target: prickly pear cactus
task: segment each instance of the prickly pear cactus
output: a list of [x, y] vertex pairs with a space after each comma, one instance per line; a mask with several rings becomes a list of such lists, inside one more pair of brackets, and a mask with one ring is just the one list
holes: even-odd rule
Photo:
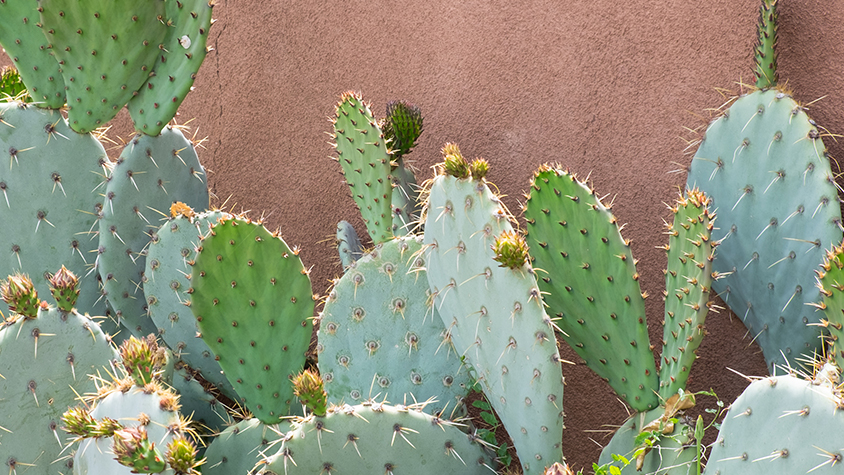
[[58, 62], [55, 57], [42, 29], [39, 11], [39, 4], [37, 0], [18, 0], [0, 3], [0, 15], [5, 21], [0, 33], [0, 44], [14, 63], [27, 87], [30, 96], [42, 107], [59, 110], [65, 103], [65, 85]]
[[664, 332], [659, 375], [660, 384], [659, 395], [662, 401], [668, 400], [681, 389], [685, 389], [691, 367], [697, 357], [696, 353], [705, 333], [704, 325], [710, 304], [710, 289], [713, 281], [712, 264], [715, 257], [715, 243], [711, 238], [715, 216], [709, 210], [710, 198], [694, 188], [677, 200], [670, 208], [674, 216], [673, 222], [667, 226], [668, 243], [665, 247], [668, 260], [666, 272]]
[[192, 86], [197, 73], [207, 53], [208, 31], [212, 23], [211, 15], [214, 1], [204, 0], [166, 0], [165, 5], [168, 30], [162, 46], [157, 53], [158, 57], [152, 72], [138, 92], [128, 103], [128, 108], [136, 129], [150, 135], [158, 135], [171, 120]]
[[203, 475], [222, 475], [251, 473], [262, 459], [262, 454], [267, 451], [271, 452], [270, 443], [277, 441], [286, 433], [290, 431], [289, 422], [283, 421], [275, 425], [265, 425], [255, 418], [244, 420], [223, 430], [211, 443], [205, 453], [207, 459], [203, 469]]
[[466, 395], [471, 384], [467, 369], [462, 367], [460, 356], [453, 349], [445, 328], [431, 298], [425, 268], [421, 237], [403, 237], [380, 244], [355, 263], [335, 284], [328, 297], [320, 317], [320, 329], [318, 335], [319, 366], [331, 404], [358, 403], [378, 395], [391, 401], [406, 403], [436, 399], [428, 408], [436, 413], [457, 407]]
[[526, 474], [541, 473], [545, 467], [561, 460], [563, 381], [553, 325], [545, 311], [535, 272], [527, 261], [526, 246], [520, 236], [514, 234], [509, 215], [498, 198], [491, 191], [483, 179], [470, 176], [471, 170], [488, 168], [469, 166], [454, 144], [444, 147], [445, 163], [442, 167], [447, 173], [434, 177], [426, 206], [425, 235], [425, 254], [428, 279], [436, 306], [457, 351], [471, 365], [487, 396], [512, 439]]
[[698, 187], [712, 198], [712, 206], [718, 209], [719, 223], [711, 238], [720, 243], [713, 269], [724, 277], [713, 283], [713, 289], [745, 323], [753, 340], [761, 346], [770, 370], [777, 364], [797, 367], [799, 357], [820, 350], [819, 328], [805, 325], [815, 319], [806, 303], [820, 301], [820, 294], [814, 287], [813, 272], [822, 261], [824, 250], [841, 240], [841, 216], [834, 179], [827, 153], [817, 127], [800, 105], [784, 92], [775, 89], [757, 91], [737, 99], [723, 115], [710, 124], [692, 161], [687, 183], [687, 188]]
[[726, 415], [708, 460], [706, 474], [728, 475], [733, 474], [751, 475], [776, 473], [811, 474], [839, 473], [844, 443], [844, 414], [840, 409], [842, 402], [840, 391], [837, 387], [837, 369], [827, 366], [812, 380], [804, 380], [794, 375], [774, 376], [753, 381], [733, 403]]
[[51, 46], [50, 51], [59, 62], [67, 94], [68, 118], [71, 128], [80, 133], [90, 132], [111, 120], [148, 78], [164, 43], [168, 30], [164, 0], [155, 0], [144, 2], [116, 2], [109, 0], [89, 0], [71, 3], [61, 0], [39, 0], [38, 4], [41, 15], [42, 30]]
[[[103, 201], [102, 193], [107, 155], [102, 145], [90, 134], [84, 135], [73, 132], [58, 111], [44, 110], [18, 102], [0, 103], [0, 149], [9, 151], [8, 163], [0, 166], [0, 220], [16, 225], [0, 226], [0, 238], [6, 252], [0, 252], [0, 275], [7, 275], [18, 271], [29, 274], [41, 295], [49, 295], [47, 277], [63, 265], [81, 279], [81, 291], [76, 306], [83, 314], [106, 315], [106, 308], [96, 271], [91, 271], [97, 262], [97, 227]], [[103, 329], [112, 334], [118, 327], [112, 324]], [[6, 312], [5, 304], [0, 304], [0, 310]]]
[[343, 472], [379, 474], [383, 473], [428, 474], [436, 473], [487, 474], [494, 471], [495, 464], [478, 438], [464, 433], [451, 423], [426, 414], [417, 405], [399, 406], [370, 402], [364, 405], [334, 407], [323, 417], [310, 417], [293, 422], [289, 431], [279, 436], [276, 442], [277, 451], [262, 461], [259, 473], [296, 475]]
[[778, 81], [777, 60], [777, 53], [776, 49], [777, 39], [777, 25], [778, 15], [777, 10], [778, 0], [763, 0], [760, 9], [760, 16], [757, 26], [757, 42], [754, 49], [754, 53], [756, 68], [754, 72], [756, 77], [756, 87], [761, 88], [771, 87], [776, 85]]
[[150, 243], [146, 262], [145, 281], [143, 289], [151, 319], [160, 331], [160, 336], [174, 352], [175, 356], [192, 368], [199, 371], [205, 379], [216, 386], [224, 395], [238, 401], [238, 396], [224, 375], [211, 350], [201, 338], [197, 337], [198, 329], [195, 319], [189, 307], [191, 296], [187, 292], [190, 287], [190, 262], [195, 259], [200, 236], [206, 233], [220, 218], [231, 218], [229, 214], [219, 211], [211, 211], [195, 214], [190, 210], [185, 215], [180, 214], [167, 221], [157, 230]]
[[820, 270], [816, 270], [817, 278], [816, 285], [822, 295], [822, 300], [811, 305], [822, 311], [820, 323], [812, 322], [812, 325], [823, 327], [829, 332], [827, 354], [839, 368], [844, 368], [844, 316], [844, 244], [840, 244], [826, 251], [826, 256]]
[[527, 223], [527, 236], [535, 266], [546, 271], [539, 274], [539, 285], [550, 313], [559, 318], [555, 322], [562, 331], [562, 336], [594, 372], [606, 380], [618, 395], [637, 411], [646, 411], [658, 407], [658, 398], [654, 392], [658, 389], [657, 373], [648, 337], [643, 294], [638, 283], [639, 278], [628, 242], [620, 234], [616, 219], [591, 188], [570, 173], [543, 166], [535, 175], [524, 212]]
[[373, 243], [383, 242], [392, 237], [392, 216], [391, 205], [392, 187], [390, 179], [391, 156], [388, 150], [387, 141], [367, 105], [357, 93], [348, 92], [343, 94], [336, 108], [334, 122], [334, 137], [337, 157], [355, 202], [359, 208]]
[[161, 218], [169, 215], [168, 211], [174, 202], [180, 201], [195, 209], [207, 209], [209, 200], [206, 178], [193, 146], [177, 127], [168, 127], [157, 137], [138, 135], [126, 145], [108, 178], [99, 225], [100, 242], [98, 264], [107, 299], [118, 320], [126, 326], [133, 335], [140, 336], [159, 332], [147, 314], [148, 310], [143, 290], [147, 252], [151, 236], [160, 225]]
[[353, 226], [345, 220], [341, 220], [337, 225], [336, 240], [341, 265], [345, 271], [348, 267], [363, 255], [363, 247]]
[[273, 424], [289, 414], [294, 399], [290, 376], [295, 375], [303, 366], [311, 335], [309, 320], [313, 315], [314, 304], [310, 280], [296, 251], [287, 246], [277, 233], [270, 233], [259, 223], [241, 217], [220, 219], [200, 242], [191, 273], [191, 309], [197, 321], [203, 339], [211, 349], [229, 381], [256, 417], [266, 424]]
[[70, 473], [73, 460], [63, 453], [65, 437], [61, 429], [63, 412], [70, 406], [76, 405], [78, 395], [94, 392], [97, 388], [88, 375], [106, 372], [111, 362], [117, 358], [117, 354], [98, 325], [90, 317], [53, 308], [42, 308], [35, 318], [25, 318], [12, 315], [0, 328], [0, 410], [3, 415], [0, 432], [1, 460], [12, 472], [39, 474]]

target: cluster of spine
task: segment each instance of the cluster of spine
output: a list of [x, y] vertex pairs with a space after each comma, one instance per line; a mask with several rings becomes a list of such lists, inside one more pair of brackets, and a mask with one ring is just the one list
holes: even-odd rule
[[[514, 231], [506, 210], [481, 177], [489, 167], [483, 162], [468, 163], [453, 144], [444, 148], [445, 163], [439, 167], [444, 173], [434, 177], [425, 207], [424, 255], [426, 259], [428, 281], [437, 308], [457, 353], [465, 358], [512, 439], [526, 474], [539, 473], [555, 462], [561, 461], [563, 382], [553, 325], [545, 310], [535, 272], [525, 257], [512, 259], [513, 248], [524, 248], [523, 242], [513, 246], [513, 239], [522, 240], [521, 236], [499, 237]], [[510, 259], [504, 256], [504, 247], [510, 248]], [[494, 249], [494, 243], [511, 243]]]
[[[105, 371], [117, 355], [98, 325], [92, 318], [72, 310], [52, 307], [39, 300], [30, 280], [24, 276], [10, 276], [1, 286], [4, 300], [25, 314], [12, 313], [0, 329], [0, 412], [3, 416], [0, 433], [0, 462], [8, 466], [10, 471], [44, 474], [53, 473], [57, 470], [69, 473], [74, 461], [64, 451], [64, 438], [61, 434], [62, 414], [67, 408], [76, 404], [78, 395], [96, 391], [95, 383], [87, 376]], [[64, 282], [74, 282], [73, 276], [66, 272]], [[65, 288], [64, 293], [74, 294], [75, 288]]]

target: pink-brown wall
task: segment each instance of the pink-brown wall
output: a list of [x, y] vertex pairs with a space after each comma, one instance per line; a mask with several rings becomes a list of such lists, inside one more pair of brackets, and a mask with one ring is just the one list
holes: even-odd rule
[[[752, 53], [759, 2], [755, 0], [552, 1], [548, 0], [428, 1], [348, 0], [344, 2], [218, 0], [210, 40], [215, 50], [206, 59], [192, 93], [181, 108], [180, 122], [193, 118], [192, 126], [208, 139], [200, 153], [219, 203], [267, 216], [270, 227], [279, 226], [288, 243], [301, 245], [303, 261], [311, 267], [315, 291], [324, 294], [331, 279], [341, 273], [330, 239], [339, 219], [351, 220], [360, 233], [364, 228], [335, 163], [330, 158], [329, 116], [341, 91], [359, 90], [380, 116], [387, 100], [403, 98], [422, 106], [426, 129], [413, 155], [420, 180], [427, 179], [445, 141], [457, 142], [467, 157], [483, 156], [491, 162], [490, 180], [498, 185], [510, 210], [517, 211], [531, 174], [541, 163], [554, 162], [590, 178], [599, 194], [615, 196], [615, 212], [638, 260], [642, 286], [651, 296], [647, 308], [654, 342], [661, 334], [664, 252], [654, 247], [663, 244], [662, 220], [670, 215], [663, 203], [672, 200], [685, 178], [687, 129], [704, 124], [708, 111], [725, 101], [716, 88], [740, 91], [739, 79], [752, 84]], [[809, 115], [832, 132], [844, 132], [844, 0], [780, 0], [779, 74], [800, 102], [812, 102]], [[622, 423], [626, 412], [609, 388], [583, 365], [566, 365], [564, 453], [575, 467], [591, 467], [607, 437], [593, 431]], [[714, 389], [723, 400], [732, 401], [746, 384], [726, 367], [748, 374], [762, 374], [765, 363], [737, 318], [724, 311], [708, 317], [708, 331], [690, 380], [690, 390]], [[124, 114], [111, 133], [127, 139], [131, 130]], [[825, 138], [832, 155], [844, 159], [844, 144]], [[563, 348], [565, 358], [578, 361], [571, 350]]]

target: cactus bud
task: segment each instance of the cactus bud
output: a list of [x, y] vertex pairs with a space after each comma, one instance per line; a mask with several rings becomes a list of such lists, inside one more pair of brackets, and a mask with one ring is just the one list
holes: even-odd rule
[[37, 296], [37, 292], [28, 276], [17, 273], [0, 282], [0, 294], [2, 298], [8, 305], [10, 310], [27, 318], [36, 318], [40, 303]]
[[464, 179], [470, 177], [469, 165], [466, 159], [462, 155], [457, 145], [452, 143], [448, 143], [443, 147], [442, 151], [444, 158], [444, 169], [447, 174], [460, 179]]
[[62, 310], [68, 312], [72, 311], [80, 292], [78, 285], [79, 281], [78, 277], [62, 265], [61, 269], [50, 277], [49, 281], [51, 293], [56, 301], [58, 307]]
[[515, 231], [505, 231], [496, 237], [492, 248], [496, 255], [494, 259], [501, 264], [499, 267], [507, 267], [511, 269], [516, 269], [522, 267], [528, 259], [528, 247], [523, 236]]
[[115, 432], [112, 450], [116, 460], [123, 465], [132, 468], [132, 473], [160, 473], [167, 467], [163, 457], [155, 447], [154, 443], [148, 440], [146, 431], [140, 427], [130, 427]]
[[120, 348], [120, 352], [123, 365], [127, 372], [133, 379], [137, 386], [142, 387], [150, 383], [159, 373], [160, 368], [166, 363], [166, 350], [158, 346], [155, 336], [151, 334], [145, 338], [139, 340], [132, 336], [129, 340], [123, 342]]
[[294, 393], [307, 408], [316, 416], [320, 417], [325, 416], [327, 408], [327, 395], [324, 389], [323, 382], [320, 376], [314, 370], [306, 369], [293, 378]]
[[472, 177], [477, 180], [482, 180], [486, 175], [489, 170], [489, 164], [487, 160], [482, 158], [477, 158], [471, 162], [470, 167], [470, 172]]
[[175, 201], [171, 206], [170, 210], [170, 214], [171, 218], [175, 218], [181, 215], [187, 218], [192, 219], [196, 214], [192, 208], [186, 204], [179, 201]]
[[421, 134], [423, 125], [423, 117], [419, 108], [403, 100], [401, 101], [390, 101], [387, 105], [386, 118], [382, 128], [385, 138], [390, 141], [391, 148], [396, 159], [410, 152], [416, 141]]
[[97, 425], [97, 421], [90, 414], [87, 409], [78, 406], [69, 409], [61, 416], [64, 423], [63, 429], [70, 434], [85, 438], [92, 437], [92, 434]]
[[544, 475], [575, 475], [568, 465], [565, 465], [558, 462], [555, 462], [552, 466], [545, 469]]
[[191, 474], [198, 473], [194, 469], [200, 465], [202, 461], [197, 462], [196, 458], [198, 453], [196, 448], [193, 443], [184, 436], [180, 434], [171, 440], [167, 447], [167, 451], [165, 455], [166, 461], [173, 470], [178, 474]]

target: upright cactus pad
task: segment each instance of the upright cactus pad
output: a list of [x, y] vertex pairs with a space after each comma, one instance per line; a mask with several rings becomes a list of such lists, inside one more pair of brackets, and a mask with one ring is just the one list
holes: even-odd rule
[[757, 28], [757, 43], [754, 49], [756, 67], [754, 72], [756, 77], [756, 87], [761, 88], [775, 87], [778, 81], [776, 43], [777, 45], [777, 22], [778, 18], [777, 9], [778, 0], [763, 0], [760, 9], [760, 16]]
[[668, 243], [665, 247], [668, 257], [666, 274], [664, 331], [659, 377], [660, 381], [659, 395], [662, 400], [667, 400], [685, 388], [691, 367], [696, 358], [696, 351], [703, 339], [705, 319], [709, 308], [710, 289], [712, 284], [712, 262], [715, 256], [715, 244], [710, 237], [714, 227], [714, 214], [709, 211], [710, 198], [697, 190], [689, 190], [685, 196], [677, 200], [671, 208], [674, 218], [673, 223], [667, 226]]
[[708, 458], [706, 474], [726, 475], [739, 474], [746, 475], [769, 474], [823, 474], [840, 472], [844, 443], [844, 413], [840, 409], [842, 402], [840, 391], [833, 387], [835, 383], [803, 380], [795, 376], [788, 375], [754, 380], [732, 404], [724, 419], [718, 437]]
[[107, 341], [107, 337], [93, 320], [76, 312], [67, 312], [54, 308], [39, 310], [37, 318], [21, 318], [7, 321], [0, 330], [0, 414], [3, 414], [0, 433], [0, 460], [11, 472], [38, 474], [70, 473], [73, 460], [62, 456], [65, 438], [61, 429], [63, 412], [70, 406], [75, 406], [79, 395], [94, 392], [96, 388], [89, 375], [104, 372], [118, 355]]
[[657, 373], [649, 343], [643, 295], [638, 282], [638, 275], [628, 241], [621, 237], [615, 217], [588, 186], [569, 173], [543, 166], [536, 174], [524, 212], [527, 222], [527, 237], [539, 278], [539, 285], [550, 313], [557, 316], [556, 323], [563, 332], [562, 336], [598, 375], [605, 379], [620, 397], [638, 412], [656, 408], [659, 402], [655, 392], [658, 388]]
[[68, 2], [61, 0], [39, 0], [42, 28], [51, 46], [51, 52], [58, 60], [67, 93], [68, 119], [72, 129], [83, 134], [107, 124], [146, 81], [162, 48], [168, 31], [164, 0], [155, 0], [143, 2], [116, 2], [109, 0], [87, 0], [83, 2]]
[[253, 469], [258, 465], [266, 451], [272, 452], [270, 445], [290, 430], [289, 423], [284, 421], [276, 425], [265, 425], [255, 418], [251, 418], [242, 421], [223, 430], [211, 443], [208, 447], [205, 454], [207, 459], [203, 467], [203, 475], [224, 475], [252, 473]]
[[206, 233], [219, 219], [232, 217], [221, 211], [208, 211], [191, 217], [179, 215], [165, 222], [156, 232], [150, 243], [146, 260], [145, 281], [143, 288], [150, 317], [160, 332], [160, 336], [174, 352], [175, 356], [192, 368], [199, 371], [205, 379], [215, 385], [224, 394], [235, 401], [239, 398], [224, 375], [211, 350], [198, 334], [196, 321], [189, 307], [191, 296], [187, 292], [190, 287], [190, 264], [195, 258], [200, 236]]
[[191, 274], [191, 309], [198, 323], [202, 337], [216, 356], [226, 376], [252, 412], [264, 423], [273, 424], [288, 414], [294, 399], [292, 385], [289, 378], [302, 368], [311, 335], [309, 320], [313, 315], [314, 304], [309, 277], [298, 256], [277, 234], [270, 233], [261, 224], [241, 218], [223, 218], [202, 238]]
[[14, 63], [27, 87], [29, 94], [41, 108], [60, 109], [65, 103], [65, 86], [59, 65], [42, 30], [40, 14], [38, 10], [39, 4], [37, 0], [0, 1], [0, 18], [4, 18], [4, 24], [0, 32], [0, 43]]
[[337, 157], [355, 202], [359, 208], [371, 238], [375, 243], [383, 242], [392, 237], [392, 218], [391, 205], [392, 187], [390, 179], [391, 161], [386, 139], [367, 105], [358, 94], [348, 92], [343, 94], [336, 108], [334, 123], [334, 136]]
[[145, 277], [146, 256], [151, 237], [161, 224], [161, 218], [168, 216], [172, 202], [180, 201], [195, 209], [207, 209], [209, 200], [206, 178], [191, 142], [176, 128], [168, 127], [157, 137], [138, 135], [125, 146], [109, 177], [103, 200], [102, 218], [99, 222], [100, 243], [98, 264], [107, 299], [118, 319], [136, 336], [144, 336], [150, 333], [157, 333], [157, 328], [149, 318], [143, 288]]
[[721, 243], [712, 269], [725, 276], [713, 283], [713, 288], [747, 326], [750, 337], [761, 346], [770, 370], [775, 364], [796, 366], [800, 354], [811, 355], [820, 348], [819, 328], [805, 325], [815, 319], [806, 303], [820, 301], [820, 294], [814, 287], [814, 271], [822, 261], [824, 250], [841, 240], [841, 216], [833, 174], [818, 128], [795, 101], [782, 91], [772, 90], [754, 92], [738, 99], [723, 115], [711, 123], [692, 161], [687, 183], [688, 188], [698, 187], [712, 198], [712, 206], [718, 210], [719, 224], [711, 238]]
[[[482, 179], [440, 175], [434, 178], [426, 206], [425, 247], [428, 281], [435, 298], [434, 302], [457, 351], [471, 366], [485, 393], [512, 439], [526, 474], [540, 474], [545, 467], [561, 460], [563, 383], [553, 324], [546, 313], [533, 267], [526, 263], [516, 267], [500, 267], [492, 247], [498, 235], [513, 231], [508, 212]], [[463, 168], [452, 162], [464, 160], [454, 145], [446, 150], [445, 170], [470, 170], [467, 162]]]
[[[7, 160], [0, 168], [0, 221], [15, 225], [0, 226], [0, 241], [4, 247], [0, 255], [0, 276], [20, 272], [29, 274], [42, 297], [50, 294], [47, 277], [63, 265], [81, 279], [81, 291], [76, 306], [83, 314], [106, 315], [106, 309], [97, 272], [91, 270], [97, 261], [97, 233], [98, 219], [102, 211], [104, 167], [108, 160], [104, 147], [92, 136], [73, 133], [59, 111], [43, 110], [18, 102], [0, 104], [0, 150], [7, 151]], [[117, 327], [112, 325], [105, 330], [111, 333]]]
[[844, 368], [844, 245], [840, 244], [826, 251], [826, 256], [820, 270], [817, 270], [817, 287], [822, 295], [822, 300], [812, 305], [821, 310], [819, 324], [817, 321], [819, 316], [814, 317], [813, 325], [818, 325], [825, 328], [829, 333], [827, 354], [836, 364], [840, 368]]
[[420, 255], [422, 237], [403, 237], [381, 244], [356, 262], [334, 286], [322, 311], [318, 345], [320, 370], [329, 394], [329, 402], [356, 404], [378, 395], [391, 401], [405, 403], [435, 399], [428, 409], [438, 412], [444, 409], [454, 409], [466, 395], [471, 384], [468, 369], [462, 367], [460, 356], [453, 349], [445, 328], [431, 298], [426, 274], [424, 257]]
[[258, 474], [312, 475], [321, 473], [384, 474], [401, 473], [409, 475], [448, 474], [488, 474], [495, 471], [495, 464], [478, 438], [464, 433], [447, 421], [426, 414], [414, 406], [394, 406], [371, 402], [364, 405], [335, 407], [324, 417], [310, 417], [292, 424], [289, 432], [282, 434], [276, 442], [276, 452], [261, 462]]
[[392, 214], [392, 231], [395, 236], [402, 236], [416, 231], [414, 227], [418, 224], [421, 210], [421, 204], [419, 200], [420, 188], [417, 184], [415, 176], [411, 169], [403, 165], [398, 165], [391, 170], [390, 181], [392, 185], [392, 196], [391, 200]]
[[214, 0], [166, 0], [165, 5], [168, 28], [166, 37], [160, 50], [152, 73], [138, 92], [128, 103], [128, 108], [136, 129], [150, 135], [158, 135], [161, 131], [174, 117], [178, 108], [192, 87], [198, 71], [207, 53], [208, 31], [212, 23], [211, 17]]

